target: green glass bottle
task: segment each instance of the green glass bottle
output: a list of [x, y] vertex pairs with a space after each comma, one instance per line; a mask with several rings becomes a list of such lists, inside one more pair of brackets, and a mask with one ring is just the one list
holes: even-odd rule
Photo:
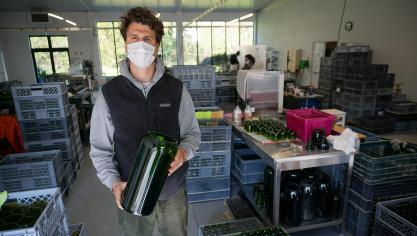
[[163, 186], [167, 177], [169, 167], [177, 151], [178, 146], [176, 141], [172, 138], [161, 133], [151, 131], [144, 137], [140, 146], [132, 169], [129, 176], [126, 188], [123, 194], [123, 198], [122, 205], [125, 210], [135, 215], [145, 216], [151, 214], [156, 204]]

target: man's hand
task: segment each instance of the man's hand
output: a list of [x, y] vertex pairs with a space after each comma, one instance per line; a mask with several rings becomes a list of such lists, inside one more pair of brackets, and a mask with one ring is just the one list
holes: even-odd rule
[[125, 190], [127, 183], [128, 182], [117, 182], [113, 184], [112, 188], [113, 194], [114, 192], [116, 204], [119, 209], [124, 210], [121, 203], [123, 191]]
[[173, 162], [171, 163], [169, 171], [168, 176], [170, 176], [179, 168], [185, 163], [187, 156], [187, 154], [185, 150], [181, 148], [178, 149]]

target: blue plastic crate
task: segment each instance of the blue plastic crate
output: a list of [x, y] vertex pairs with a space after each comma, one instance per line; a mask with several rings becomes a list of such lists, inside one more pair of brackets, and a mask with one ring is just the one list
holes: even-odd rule
[[69, 114], [67, 107], [69, 103], [67, 94], [57, 96], [52, 96], [30, 97], [14, 97], [14, 102], [17, 116], [19, 120], [45, 119], [48, 118], [64, 117]]
[[67, 132], [68, 129], [73, 123], [70, 116], [66, 116], [68, 117], [60, 118], [39, 119], [33, 120], [29, 120], [19, 121], [20, 126], [23, 133], [41, 132], [48, 131], [64, 130]]
[[201, 142], [231, 142], [231, 138], [232, 132], [231, 126], [228, 125], [224, 122], [219, 122], [221, 123], [216, 126], [200, 126], [201, 136]]
[[226, 199], [230, 197], [230, 189], [228, 190], [224, 190], [216, 191], [201, 193], [193, 193], [187, 194], [187, 198], [189, 203], [200, 202], [217, 200]]
[[9, 193], [9, 199], [14, 200], [19, 204], [28, 205], [34, 202], [38, 201], [43, 200], [48, 202], [46, 206], [34, 225], [32, 227], [26, 228], [15, 229], [6, 231], [0, 231], [0, 236], [23, 236], [44, 235], [65, 236], [69, 235], [68, 224], [65, 215], [63, 201], [60, 192], [58, 188], [49, 188], [45, 189]]
[[209, 167], [230, 166], [231, 158], [231, 152], [229, 151], [224, 151], [222, 152], [208, 152], [196, 153], [195, 157], [190, 160], [189, 163], [189, 168], [198, 167]]
[[224, 177], [220, 178], [205, 178], [191, 179], [187, 179], [186, 184], [187, 193], [201, 193], [214, 191], [225, 190], [229, 190], [230, 188], [230, 177]]
[[250, 184], [259, 183], [264, 181], [264, 176], [263, 172], [261, 173], [247, 174], [243, 174], [240, 170], [239, 168], [234, 168], [235, 172], [234, 173], [238, 180], [241, 184]]
[[197, 153], [212, 152], [222, 152], [231, 150], [231, 143], [230, 141], [228, 142], [219, 142], [205, 143], [201, 143], [198, 150], [197, 149]]
[[53, 150], [51, 151], [35, 152], [12, 154], [5, 156], [0, 163], [0, 191], [6, 190], [9, 192], [56, 187], [61, 185], [64, 174], [64, 164], [60, 150]]
[[65, 139], [48, 140], [40, 141], [25, 142], [24, 145], [26, 151], [31, 152], [43, 151], [52, 150], [61, 150], [63, 160], [71, 160], [75, 158], [75, 150], [70, 138]]
[[210, 107], [217, 106], [217, 105], [216, 101], [211, 101], [212, 100], [208, 101], [193, 101], [194, 107]]
[[373, 214], [372, 211], [366, 211], [362, 209], [351, 201], [349, 201], [348, 206], [346, 222], [346, 227], [347, 231], [351, 233], [352, 235], [361, 236], [368, 236], [368, 233], [371, 220], [374, 216], [374, 212]]
[[189, 168], [187, 172], [187, 179], [201, 178], [204, 177], [217, 177], [230, 176], [230, 165], [226, 165], [228, 166], [219, 166], [205, 167], [193, 168]]
[[265, 162], [254, 152], [250, 149], [240, 149], [234, 151], [235, 160], [235, 164], [244, 175], [250, 174], [254, 174], [263, 173], [266, 166]]
[[72, 125], [71, 127], [70, 127], [66, 129], [50, 131], [34, 132], [23, 132], [22, 134], [24, 142], [38, 141], [49, 140], [59, 139], [70, 138], [71, 136], [70, 132], [75, 129]]

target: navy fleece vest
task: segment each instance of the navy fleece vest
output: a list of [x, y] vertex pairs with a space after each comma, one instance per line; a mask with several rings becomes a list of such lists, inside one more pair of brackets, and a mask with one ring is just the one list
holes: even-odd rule
[[[108, 107], [115, 130], [113, 139], [114, 143], [115, 159], [118, 164], [118, 168], [122, 181], [127, 181], [137, 153], [138, 149], [143, 138], [150, 130], [162, 132], [180, 141], [180, 132], [178, 116], [183, 86], [182, 82], [165, 73], [161, 79], [155, 84], [151, 88], [146, 98], [141, 90], [140, 90], [126, 78], [122, 76], [116, 77], [103, 86], [102, 91]], [[185, 163], [182, 167], [177, 170], [172, 176], [168, 177], [162, 191], [159, 199], [164, 200], [175, 194], [178, 189], [184, 184], [188, 163]]]

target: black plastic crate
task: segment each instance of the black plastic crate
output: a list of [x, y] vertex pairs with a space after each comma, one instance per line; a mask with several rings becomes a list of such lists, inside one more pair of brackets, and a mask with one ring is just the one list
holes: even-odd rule
[[388, 196], [406, 196], [417, 193], [417, 179], [412, 177], [403, 177], [395, 178], [389, 181], [374, 181], [372, 182], [362, 177], [354, 170], [352, 176], [351, 189], [362, 196], [363, 198], [368, 199], [380, 198], [384, 198]]
[[372, 117], [364, 117], [360, 119], [358, 124], [359, 126], [364, 128], [373, 129], [394, 128], [396, 120], [394, 118], [387, 116], [374, 116]]
[[413, 114], [417, 113], [417, 102], [405, 101], [403, 102], [394, 102], [387, 105], [387, 112], [397, 115], [404, 115]]

